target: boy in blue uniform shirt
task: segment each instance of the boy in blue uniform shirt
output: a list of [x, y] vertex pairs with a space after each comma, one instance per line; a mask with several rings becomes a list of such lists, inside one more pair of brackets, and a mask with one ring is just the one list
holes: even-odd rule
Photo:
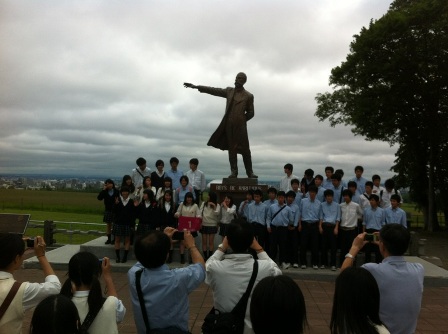
[[293, 214], [291, 208], [288, 207], [285, 202], [285, 191], [279, 191], [277, 195], [278, 204], [272, 204], [268, 211], [267, 220], [267, 228], [269, 233], [271, 254], [271, 257], [275, 262], [277, 254], [277, 246], [279, 251], [279, 262], [286, 267], [287, 255], [287, 248], [286, 250], [288, 226], [293, 225]]
[[298, 268], [298, 230], [297, 230], [300, 213], [300, 208], [295, 202], [296, 193], [292, 189], [286, 193], [286, 200], [288, 207], [292, 210], [293, 216], [293, 224], [288, 226], [287, 249], [287, 260], [286, 265], [283, 269], [288, 269], [291, 264], [294, 268]]
[[328, 251], [330, 248], [330, 262], [331, 270], [336, 271], [337, 234], [335, 233], [335, 229], [339, 225], [341, 213], [339, 204], [333, 200], [333, 190], [329, 189], [324, 191], [325, 201], [320, 204], [320, 212], [319, 231], [322, 235], [321, 269], [325, 269], [325, 267], [328, 263]]
[[[363, 231], [371, 234], [379, 232], [385, 224], [385, 213], [383, 209], [379, 205], [379, 196], [373, 193], [370, 197], [370, 206], [364, 209], [363, 214]], [[374, 252], [375, 254], [375, 262], [380, 263], [383, 259], [380, 252], [377, 244], [373, 243], [365, 244], [364, 250], [365, 254], [365, 263], [371, 262], [371, 253]]]
[[260, 246], [266, 249], [266, 241], [267, 227], [266, 223], [267, 213], [267, 207], [261, 200], [263, 195], [261, 190], [258, 189], [254, 191], [254, 201], [248, 205], [248, 211], [247, 221], [252, 224], [254, 230], [254, 234], [257, 239]]
[[311, 248], [312, 262], [313, 269], [318, 269], [318, 241], [319, 231], [320, 203], [317, 199], [317, 188], [314, 184], [308, 187], [309, 193], [309, 198], [302, 199], [300, 210], [299, 226], [298, 229], [301, 233], [300, 240], [300, 254], [301, 268], [305, 270], [307, 266], [306, 259], [306, 253], [308, 244], [309, 242]]
[[400, 208], [399, 207], [400, 201], [401, 203], [401, 197], [397, 194], [393, 194], [395, 195], [391, 195], [390, 201], [391, 205], [392, 206], [386, 209], [385, 210], [385, 218], [386, 224], [400, 224], [406, 228], [407, 228], [406, 212]]

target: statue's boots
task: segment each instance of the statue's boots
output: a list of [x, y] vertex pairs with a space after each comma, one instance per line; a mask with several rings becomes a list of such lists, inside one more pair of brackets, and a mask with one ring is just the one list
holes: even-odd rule
[[244, 166], [245, 166], [247, 176], [250, 178], [258, 178], [258, 176], [254, 174], [252, 168], [252, 164], [251, 155], [249, 154], [247, 155], [243, 155]]

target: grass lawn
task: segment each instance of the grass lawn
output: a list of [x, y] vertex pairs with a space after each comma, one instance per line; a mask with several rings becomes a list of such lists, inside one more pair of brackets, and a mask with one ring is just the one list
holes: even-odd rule
[[[105, 231], [105, 226], [102, 221], [104, 207], [103, 202], [96, 199], [97, 194], [76, 192], [37, 191], [23, 190], [0, 189], [0, 213], [31, 214], [31, 220], [30, 224], [37, 223], [41, 224], [46, 220], [55, 221], [57, 229], [76, 230], [84, 231], [91, 230]], [[56, 233], [54, 237], [57, 243], [64, 244], [68, 243], [73, 244], [80, 244], [98, 237], [94, 235]], [[27, 236], [43, 235], [43, 228], [35, 228], [29, 227], [26, 232]]]
[[[0, 189], [0, 213], [24, 213], [31, 214], [31, 220], [42, 222], [46, 220], [50, 220], [56, 222], [56, 229], [78, 230], [82, 231], [89, 230], [94, 230], [105, 231], [105, 226], [102, 222], [102, 218], [104, 206], [102, 201], [97, 201], [97, 193], [73, 192], [47, 191], [15, 190], [13, 189]], [[402, 209], [411, 214], [411, 226], [414, 228], [424, 228], [423, 216], [422, 213], [418, 211], [413, 203], [402, 203]], [[58, 243], [81, 243], [96, 238], [96, 236], [90, 235], [75, 235], [58, 233], [54, 236]], [[31, 236], [44, 233], [42, 228], [29, 228], [26, 234]], [[438, 217], [440, 222], [444, 221], [443, 214]], [[202, 198], [207, 198], [205, 193]], [[92, 223], [101, 225], [90, 225]]]

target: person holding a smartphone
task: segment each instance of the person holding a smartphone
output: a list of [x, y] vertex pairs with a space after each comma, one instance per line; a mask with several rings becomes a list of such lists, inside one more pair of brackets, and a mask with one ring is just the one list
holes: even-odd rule
[[377, 244], [372, 242], [377, 240], [379, 232], [385, 224], [385, 213], [383, 209], [379, 205], [379, 196], [375, 194], [371, 194], [369, 202], [370, 202], [370, 206], [365, 208], [363, 215], [363, 232], [367, 232], [366, 236], [366, 240], [371, 241], [364, 246], [365, 258], [365, 263], [371, 262], [371, 256], [373, 252], [375, 255], [375, 262], [380, 263], [383, 259]]
[[25, 310], [35, 307], [41, 301], [51, 295], [59, 294], [61, 287], [60, 282], [47, 259], [45, 253], [46, 245], [44, 239], [40, 236], [35, 237], [33, 246], [34, 252], [43, 272], [45, 279], [45, 283], [33, 283], [29, 282], [19, 283], [16, 282], [13, 275], [15, 271], [21, 268], [23, 261], [23, 256], [26, 246], [24, 241], [19, 234], [5, 233], [0, 233], [0, 300], [4, 301], [9, 293], [13, 290], [13, 297], [3, 316], [0, 317], [0, 333], [22, 333], [23, 317]]

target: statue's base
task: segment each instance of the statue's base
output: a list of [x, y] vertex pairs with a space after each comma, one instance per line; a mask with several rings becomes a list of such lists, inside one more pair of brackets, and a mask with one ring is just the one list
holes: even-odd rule
[[222, 180], [222, 184], [229, 185], [258, 185], [258, 179], [256, 178], [223, 178]]
[[264, 184], [258, 184], [258, 178], [222, 178], [222, 184], [210, 184], [210, 191], [217, 193], [219, 203], [221, 203], [227, 195], [232, 196], [234, 204], [238, 207], [241, 202], [246, 199], [246, 194], [248, 190], [255, 190], [260, 189], [265, 195], [267, 192], [268, 186]]

